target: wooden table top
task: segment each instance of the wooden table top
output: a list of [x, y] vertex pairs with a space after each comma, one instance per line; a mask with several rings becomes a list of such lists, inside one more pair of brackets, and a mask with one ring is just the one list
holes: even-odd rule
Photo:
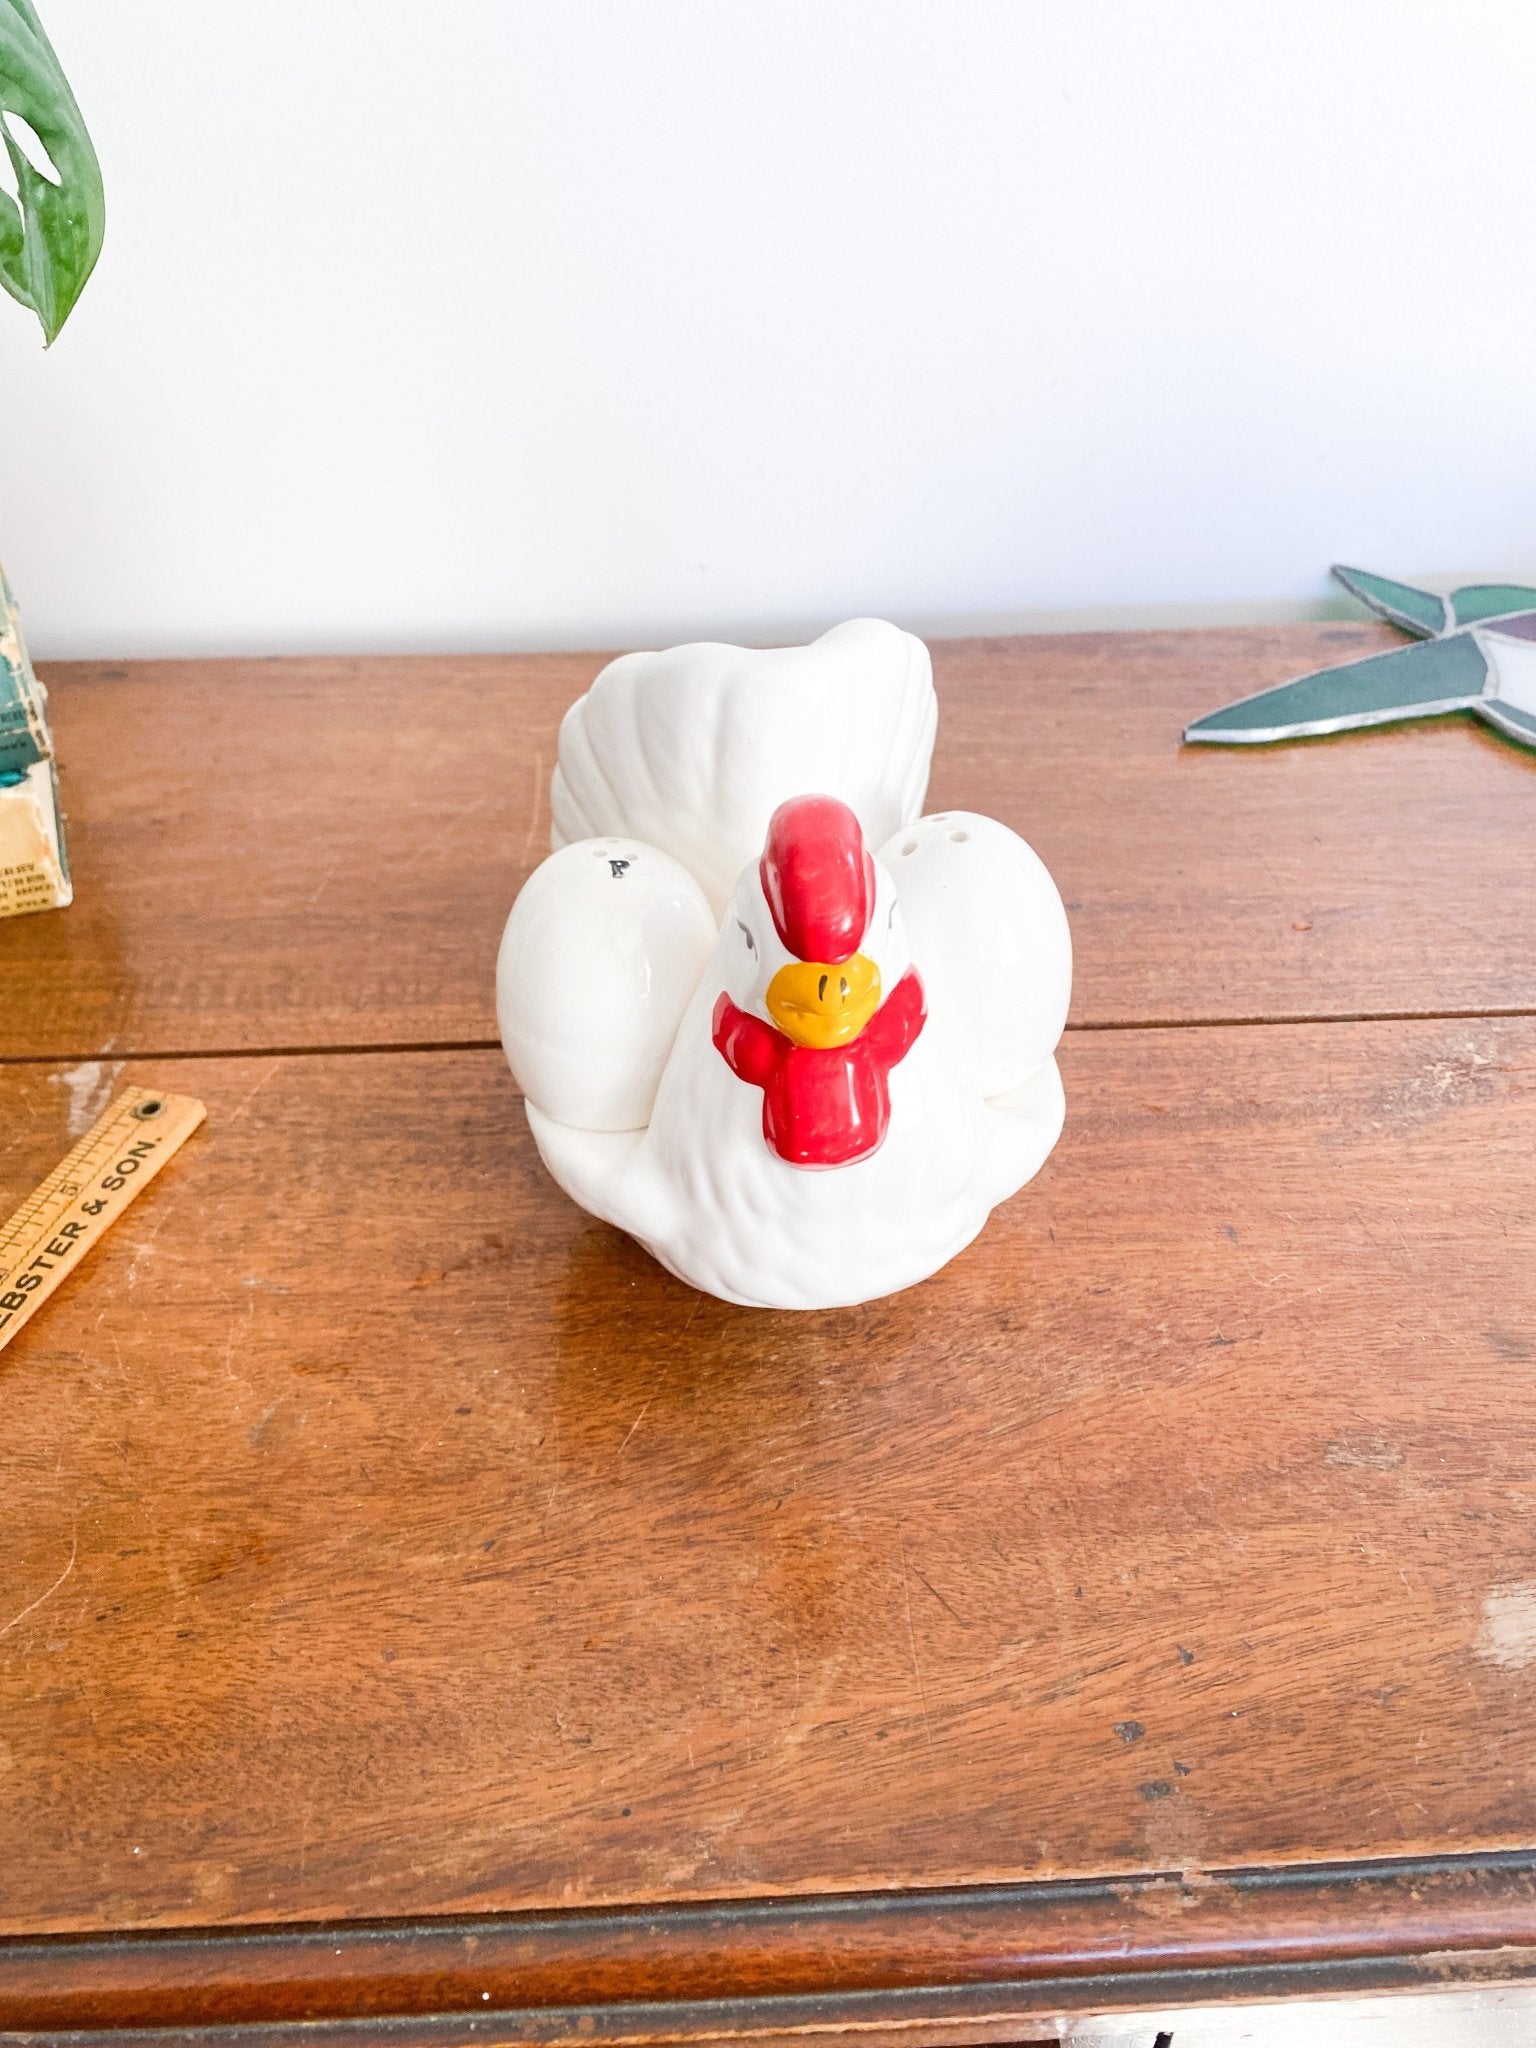
[[599, 658], [153, 663], [50, 671], [78, 894], [73, 910], [0, 924], [0, 1214], [26, 1193], [121, 1084], [198, 1094], [208, 1125], [0, 1360], [0, 2031], [249, 2026], [340, 2042], [363, 2013], [393, 2041], [789, 2038], [834, 2027], [927, 2042], [1044, 2039], [1059, 2011], [1271, 1990], [1536, 1973], [1536, 760], [1460, 719], [1260, 752], [1179, 750], [1185, 719], [1389, 633], [1369, 626], [972, 642], [935, 648], [942, 721], [932, 801], [993, 812], [1025, 833], [1058, 875], [1079, 949], [1064, 1141], [1042, 1175], [934, 1282], [866, 1309], [797, 1318], [731, 1308], [689, 1292], [547, 1182], [492, 1034], [491, 969], [501, 919], [544, 844], [555, 727]]

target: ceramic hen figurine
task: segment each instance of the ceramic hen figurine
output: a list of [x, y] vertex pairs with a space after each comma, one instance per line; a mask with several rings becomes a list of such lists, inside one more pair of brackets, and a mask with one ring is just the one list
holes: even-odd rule
[[523, 887], [507, 923], [497, 968], [500, 1029], [542, 1159], [573, 1200], [632, 1235], [685, 1282], [741, 1305], [815, 1309], [867, 1301], [927, 1278], [975, 1237], [991, 1209], [1037, 1173], [1060, 1133], [1065, 1106], [1054, 1058], [1070, 991], [1070, 943], [1062, 901], [1040, 859], [1005, 825], [965, 812], [920, 817], [936, 721], [927, 649], [889, 624], [854, 620], [805, 648], [760, 652], [703, 644], [613, 662], [565, 717], [552, 792], [555, 850]]

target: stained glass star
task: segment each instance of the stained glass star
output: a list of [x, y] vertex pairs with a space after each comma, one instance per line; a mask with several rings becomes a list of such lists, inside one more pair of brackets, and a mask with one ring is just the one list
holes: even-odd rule
[[1469, 711], [1517, 741], [1536, 748], [1536, 589], [1509, 584], [1472, 585], [1444, 597], [1358, 570], [1335, 565], [1332, 575], [1374, 612], [1415, 637], [1415, 643], [1314, 672], [1240, 700], [1189, 725], [1183, 735], [1188, 744], [1254, 744], [1332, 733], [1378, 724]]

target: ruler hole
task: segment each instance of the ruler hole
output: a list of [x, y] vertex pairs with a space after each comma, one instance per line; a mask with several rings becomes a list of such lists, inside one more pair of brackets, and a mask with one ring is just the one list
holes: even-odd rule
[[138, 1120], [147, 1120], [157, 1116], [163, 1111], [164, 1103], [160, 1098], [153, 1098], [135, 1106], [132, 1113]]

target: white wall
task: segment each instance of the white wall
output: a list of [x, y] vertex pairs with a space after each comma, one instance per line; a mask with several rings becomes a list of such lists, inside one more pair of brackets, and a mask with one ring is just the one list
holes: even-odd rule
[[28, 315], [0, 303], [0, 546], [42, 654], [611, 645], [706, 635], [791, 636], [857, 611], [951, 632], [1098, 617], [1276, 615], [1317, 604], [1333, 557], [1407, 577], [1536, 573], [1536, 10], [1517, 0], [516, 0], [40, 0], [105, 162], [107, 250], [69, 328], [46, 357]]

